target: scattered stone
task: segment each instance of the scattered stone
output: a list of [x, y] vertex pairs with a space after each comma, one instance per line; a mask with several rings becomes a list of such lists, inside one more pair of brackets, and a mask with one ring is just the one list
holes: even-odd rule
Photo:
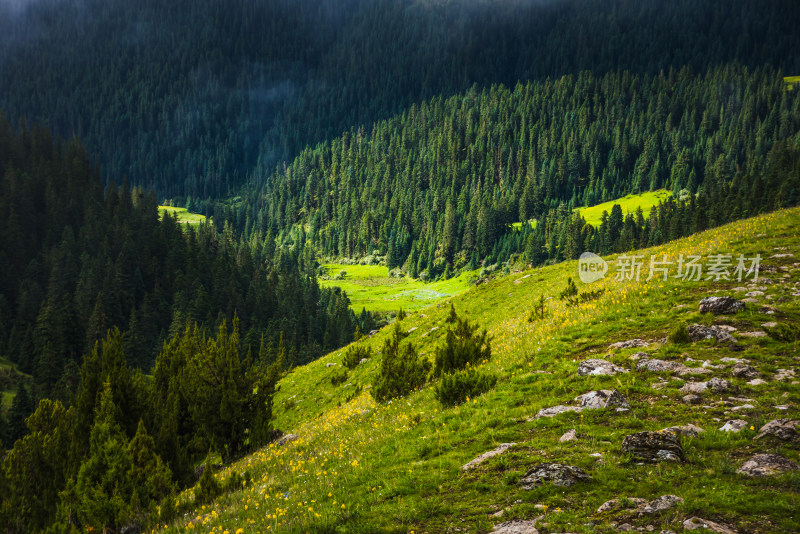
[[767, 337], [767, 333], [763, 331], [752, 331], [750, 332], [740, 332], [740, 335], [745, 337], [756, 338], [760, 338]]
[[699, 341], [707, 339], [715, 339], [720, 342], [726, 342], [735, 343], [736, 339], [731, 334], [729, 330], [720, 326], [706, 326], [697, 324], [693, 324], [686, 327], [689, 338], [693, 341]]
[[359, 364], [363, 364], [367, 362], [368, 360], [368, 358], [362, 358], [359, 362]]
[[560, 405], [541, 409], [531, 420], [540, 418], [545, 417], [553, 417], [562, 413], [569, 412], [580, 412], [583, 408], [575, 406], [567, 406]]
[[759, 434], [754, 438], [757, 439], [770, 435], [771, 435], [785, 441], [796, 441], [800, 435], [798, 432], [798, 428], [800, 428], [800, 421], [788, 419], [777, 419], [764, 424], [759, 430]]
[[329, 362], [327, 363], [326, 364], [326, 368], [328, 368], [336, 365], [335, 363]]
[[370, 331], [368, 335], [371, 336], [372, 336], [378, 333], [378, 330], [376, 329], [374, 329]]
[[797, 463], [777, 454], [757, 454], [743, 464], [741, 468], [737, 470], [737, 473], [755, 477], [769, 476], [786, 472], [800, 470], [800, 466]]
[[678, 435], [682, 435], [690, 437], [698, 437], [700, 433], [704, 432], [704, 429], [690, 423], [685, 425], [679, 426], [674, 426], [663, 429], [663, 431], [667, 431], [672, 432]]
[[746, 382], [749, 384], [747, 385], [756, 386], [767, 384], [767, 380], [766, 382], [765, 380], [758, 378]]
[[744, 310], [745, 308], [745, 304], [731, 297], [705, 297], [700, 302], [699, 309], [700, 313], [713, 313], [714, 315], [727, 314], [734, 314]]
[[730, 390], [730, 383], [726, 380], [717, 377], [713, 377], [707, 382], [706, 382], [708, 389], [716, 393], [721, 393]]
[[627, 501], [633, 504], [635, 508], [625, 508], [628, 510], [634, 510], [632, 509], [643, 507], [648, 504], [648, 500], [641, 498], [629, 498], [625, 499], [612, 499], [602, 504], [597, 510], [598, 514], [610, 511], [614, 511], [622, 509], [622, 502]]
[[580, 362], [578, 369], [578, 376], [597, 375], [608, 375], [612, 376], [618, 373], [626, 373], [629, 371], [606, 360], [600, 359], [588, 359]]
[[631, 348], [644, 347], [648, 347], [649, 343], [642, 339], [637, 338], [634, 339], [618, 342], [609, 345], [608, 350], [610, 351], [614, 350]]
[[575, 401], [579, 403], [581, 408], [590, 409], [601, 409], [615, 407], [629, 408], [629, 405], [624, 396], [616, 390], [601, 390], [588, 392], [575, 398]]
[[557, 486], [567, 487], [582, 481], [588, 481], [592, 478], [588, 475], [579, 467], [556, 463], [544, 463], [533, 466], [519, 482], [523, 489], [529, 490], [548, 481]]
[[774, 379], [781, 381], [792, 379], [795, 377], [795, 371], [791, 369], [778, 369], [777, 373], [774, 375]]
[[756, 409], [754, 405], [748, 403], [740, 406], [736, 406], [732, 408], [731, 407], [731, 411], [740, 411], [752, 409]]
[[691, 530], [706, 529], [717, 534], [737, 534], [737, 532], [730, 527], [707, 520], [696, 517], [689, 518], [683, 522], [683, 526], [684, 530]]
[[757, 378], [759, 375], [758, 371], [753, 367], [749, 365], [742, 363], [736, 363], [732, 368], [731, 372], [734, 377], [745, 379], [747, 380]]
[[773, 328], [777, 327], [778, 323], [773, 321], [768, 322], [764, 323], [761, 326], [765, 328]]
[[650, 356], [651, 355], [645, 352], [636, 352], [629, 357], [629, 359], [634, 360], [638, 360], [644, 358], [649, 358]]
[[646, 431], [629, 435], [624, 438], [622, 445], [622, 452], [632, 454], [635, 460], [654, 463], [661, 461], [680, 461], [684, 460], [684, 453], [676, 434], [672, 432], [658, 432]]
[[728, 357], [724, 357], [720, 359], [720, 361], [725, 363], [742, 364], [748, 364], [751, 362], [747, 359], [739, 358]]
[[280, 447], [285, 445], [298, 439], [299, 439], [299, 436], [295, 434], [287, 434], [282, 437], [276, 442], [276, 446]]
[[492, 532], [496, 534], [539, 534], [539, 531], [535, 527], [535, 520], [512, 520], [493, 526]]
[[703, 399], [698, 395], [694, 394], [690, 394], [683, 397], [682, 396], [682, 401], [687, 404], [699, 404], [701, 403]]
[[706, 391], [708, 384], [707, 382], [687, 382], [679, 391], [680, 393], [687, 394], [700, 394]]
[[757, 297], [765, 295], [763, 291], [756, 290], [754, 291], [750, 291], [745, 294], [746, 297]]
[[577, 433], [575, 429], [571, 429], [566, 432], [559, 438], [559, 442], [565, 442], [574, 441], [578, 439], [577, 437]]
[[744, 420], [739, 419], [735, 419], [726, 421], [724, 425], [718, 429], [721, 431], [730, 432], [740, 432], [748, 427], [748, 422]]
[[676, 373], [682, 376], [689, 374], [707, 374], [711, 372], [710, 370], [702, 368], [691, 368], [679, 362], [656, 359], [642, 359], [637, 362], [636, 366], [637, 370], [643, 371], [660, 372], [671, 372]]
[[779, 253], [771, 256], [770, 258], [776, 259], [783, 258], [790, 258], [794, 257], [794, 254], [790, 253]]
[[501, 454], [510, 448], [517, 444], [515, 443], [503, 443], [495, 449], [482, 454], [461, 467], [462, 471], [467, 471], [476, 467], [483, 462], [488, 459]]
[[653, 514], [668, 510], [684, 502], [684, 499], [673, 495], [663, 495], [646, 504], [641, 510], [642, 513], [647, 514]]
[[410, 334], [418, 329], [419, 328], [415, 326], [415, 327], [410, 328], [407, 332], [407, 334]]

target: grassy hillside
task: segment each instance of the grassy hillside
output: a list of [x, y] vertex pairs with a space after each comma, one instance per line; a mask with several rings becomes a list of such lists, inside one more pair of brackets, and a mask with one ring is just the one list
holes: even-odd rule
[[[334, 387], [330, 378], [341, 371], [342, 349], [283, 377], [275, 400], [276, 426], [299, 437], [284, 446], [271, 445], [215, 474], [220, 480], [249, 470], [253, 483], [192, 510], [162, 531], [399, 533], [490, 532], [492, 526], [513, 519], [536, 519], [540, 532], [607, 532], [624, 523], [654, 530], [682, 531], [682, 521], [697, 516], [752, 533], [800, 531], [800, 473], [754, 479], [735, 472], [753, 453], [774, 452], [798, 462], [798, 445], [772, 438], [753, 439], [761, 425], [776, 418], [798, 419], [800, 396], [795, 378], [779, 379], [780, 370], [798, 371], [798, 341], [779, 341], [762, 335], [764, 322], [800, 326], [799, 285], [800, 209], [793, 209], [742, 221], [640, 253], [677, 260], [680, 255], [702, 255], [704, 264], [711, 253], [762, 255], [760, 281], [687, 281], [677, 278], [645, 280], [615, 280], [618, 258], [612, 257], [608, 277], [579, 290], [603, 290], [598, 299], [569, 307], [557, 298], [569, 277], [577, 278], [576, 261], [516, 274], [474, 288], [450, 300], [458, 313], [485, 326], [492, 337], [492, 359], [481, 367], [500, 376], [495, 389], [460, 406], [446, 409], [434, 399], [432, 383], [407, 397], [379, 406], [368, 393], [381, 357], [375, 354], [388, 334], [385, 330], [358, 342], [372, 348], [373, 357], [350, 372], [345, 381]], [[681, 437], [687, 461], [639, 464], [620, 448], [627, 434], [690, 423], [705, 429], [698, 437]], [[696, 380], [718, 377], [730, 381], [730, 392], [703, 392], [701, 405], [685, 404], [680, 389], [693, 377], [636, 370], [636, 352], [645, 350], [651, 357], [711, 370]], [[444, 340], [448, 307], [441, 304], [413, 313], [401, 323], [423, 356], [431, 358], [434, 348]], [[592, 410], [530, 420], [541, 408], [572, 404], [575, 396], [597, 389], [616, 389], [628, 399], [630, 411]], [[517, 484], [531, 466], [544, 462], [558, 462], [583, 468], [593, 479], [568, 488], [546, 483], [529, 491]], [[598, 507], [610, 499], [653, 498], [671, 493], [685, 500], [675, 508], [648, 516], [616, 511], [597, 513]], [[676, 344], [664, 339], [682, 323], [732, 326], [738, 344], [703, 342]], [[698, 300], [709, 295], [744, 297], [749, 293], [747, 308], [737, 315], [717, 316], [698, 313]], [[578, 376], [579, 360], [602, 357], [630, 371], [614, 376]], [[731, 375], [731, 363], [723, 358], [747, 359], [767, 383], [756, 386]], [[516, 445], [465, 473], [460, 466], [505, 442]], [[545, 319], [528, 322], [529, 310], [540, 295], [547, 297]], [[609, 350], [609, 344], [634, 338], [647, 340], [649, 347]], [[745, 429], [738, 433], [717, 431], [728, 419], [745, 419]], [[579, 439], [561, 443], [558, 437], [574, 428]], [[190, 490], [180, 496], [182, 502], [192, 501]]]
[[597, 226], [601, 223], [602, 215], [604, 211], [610, 214], [613, 205], [619, 204], [625, 216], [629, 213], [634, 214], [639, 207], [643, 210], [645, 218], [648, 218], [650, 209], [671, 196], [671, 192], [663, 190], [652, 191], [636, 195], [630, 194], [624, 197], [590, 207], [582, 208], [576, 208], [585, 219], [587, 223]]
[[360, 265], [326, 264], [329, 276], [333, 278], [343, 270], [347, 273], [343, 279], [319, 280], [322, 287], [340, 287], [347, 292], [353, 310], [358, 313], [364, 308], [373, 312], [397, 311], [400, 307], [407, 311], [422, 309], [449, 297], [462, 293], [471, 286], [471, 282], [480, 270], [466, 272], [448, 280], [428, 283], [406, 277], [398, 278], [390, 277], [386, 266], [374, 265]]

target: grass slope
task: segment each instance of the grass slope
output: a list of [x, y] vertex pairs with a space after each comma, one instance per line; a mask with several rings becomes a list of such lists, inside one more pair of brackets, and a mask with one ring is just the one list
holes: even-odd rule
[[629, 213], [634, 214], [639, 207], [643, 210], [645, 218], [649, 217], [649, 212], [652, 207], [657, 205], [671, 196], [671, 192], [664, 190], [657, 190], [636, 195], [630, 194], [624, 197], [590, 207], [584, 208], [576, 208], [585, 219], [587, 223], [597, 226], [601, 223], [603, 211], [610, 213], [613, 205], [618, 204], [621, 206], [624, 216]]
[[[493, 337], [493, 358], [483, 366], [501, 377], [495, 389], [456, 408], [444, 409], [434, 399], [431, 386], [385, 405], [377, 405], [367, 393], [381, 356], [375, 355], [389, 329], [358, 342], [373, 348], [373, 357], [355, 368], [340, 386], [331, 385], [330, 377], [341, 372], [342, 349], [284, 376], [275, 400], [276, 426], [299, 437], [282, 447], [272, 444], [216, 473], [220, 480], [247, 469], [255, 479], [251, 485], [195, 509], [162, 530], [236, 533], [281, 532], [401, 533], [489, 532], [494, 524], [513, 519], [538, 519], [540, 532], [616, 532], [612, 522], [679, 531], [683, 520], [696, 515], [751, 533], [800, 532], [800, 473], [755, 479], [736, 474], [736, 469], [755, 452], [776, 452], [798, 462], [798, 446], [771, 438], [753, 440], [759, 425], [776, 418], [799, 418], [800, 389], [790, 380], [775, 380], [777, 369], [797, 369], [798, 343], [741, 335], [768, 321], [800, 325], [800, 271], [794, 257], [800, 257], [800, 210], [792, 209], [742, 221], [643, 252], [676, 259], [682, 254], [740, 253], [762, 255], [761, 281], [685, 281], [677, 278], [617, 281], [612, 273], [589, 288], [606, 290], [599, 299], [570, 307], [556, 298], [547, 301], [545, 319], [528, 323], [527, 315], [537, 296], [555, 297], [577, 271], [576, 261], [516, 274], [481, 285], [451, 299], [458, 313], [483, 324]], [[706, 430], [696, 438], [682, 437], [687, 462], [638, 465], [620, 450], [625, 435], [693, 422]], [[698, 379], [720, 376], [732, 382], [732, 393], [703, 393], [703, 406], [683, 404], [679, 389], [688, 379], [665, 373], [637, 371], [631, 356], [638, 351], [698, 368], [703, 360], [720, 367]], [[528, 421], [543, 407], [572, 403], [575, 396], [596, 389], [618, 389], [631, 403], [631, 411], [593, 410]], [[429, 357], [445, 335], [448, 306], [435, 306], [410, 315], [402, 324], [422, 353]], [[593, 479], [568, 488], [546, 484], [526, 492], [517, 483], [531, 465], [550, 461], [579, 466]], [[739, 352], [708, 341], [674, 346], [663, 338], [681, 323], [726, 324], [738, 328]], [[686, 502], [661, 514], [640, 517], [619, 512], [596, 513], [601, 504], [613, 498], [637, 497], [649, 499], [675, 493]], [[734, 316], [700, 315], [697, 300], [708, 295], [743, 295], [757, 290], [746, 310]], [[577, 376], [578, 360], [602, 357], [631, 370], [615, 376]], [[747, 358], [768, 383], [757, 387], [731, 375], [724, 357]], [[464, 474], [459, 466], [503, 443], [517, 443], [509, 451]], [[649, 348], [608, 351], [609, 344], [633, 338], [647, 339]], [[728, 419], [744, 418], [750, 426], [738, 434], [716, 430]], [[558, 437], [574, 427], [581, 439], [561, 444]], [[192, 501], [191, 490], [179, 496], [182, 502]]]
[[177, 218], [178, 223], [182, 224], [187, 223], [192, 225], [205, 223], [206, 217], [203, 215], [189, 212], [186, 208], [158, 205], [159, 216], [163, 217], [164, 213], [168, 213], [173, 217]]
[[422, 309], [449, 297], [462, 293], [470, 287], [470, 281], [477, 276], [478, 271], [466, 272], [448, 280], [426, 283], [406, 277], [400, 278], [390, 277], [386, 266], [372, 265], [357, 265], [325, 264], [330, 276], [334, 276], [343, 270], [347, 273], [343, 280], [320, 280], [320, 285], [324, 287], [336, 286], [342, 288], [351, 300], [351, 308], [357, 313], [365, 307], [368, 311], [379, 312], [397, 311], [400, 307], [407, 311]]
[[800, 86], [800, 76], [790, 76], [784, 77], [784, 81], [787, 90], [793, 90], [796, 86]]

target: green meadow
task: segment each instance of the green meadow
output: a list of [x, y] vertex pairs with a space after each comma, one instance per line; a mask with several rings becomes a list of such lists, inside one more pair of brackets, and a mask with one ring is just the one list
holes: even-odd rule
[[[442, 300], [461, 293], [473, 284], [479, 271], [468, 271], [448, 280], [428, 283], [406, 277], [398, 278], [390, 277], [387, 267], [376, 265], [359, 265], [325, 264], [330, 279], [320, 279], [320, 285], [324, 287], [340, 287], [346, 292], [351, 302], [351, 308], [357, 313], [364, 309], [368, 311], [385, 313], [402, 308], [407, 311], [422, 309]], [[340, 280], [332, 279], [343, 269], [347, 274]]]
[[[800, 419], [800, 389], [777, 376], [783, 370], [797, 370], [798, 337], [770, 338], [762, 325], [773, 321], [796, 333], [800, 327], [800, 267], [800, 208], [741, 221], [638, 253], [676, 260], [681, 255], [743, 254], [749, 258], [761, 255], [760, 279], [683, 280], [675, 276], [617, 280], [615, 256], [605, 258], [613, 265], [606, 278], [577, 289], [594, 297], [571, 304], [558, 298], [569, 277], [577, 278], [577, 261], [507, 275], [452, 296], [444, 306], [433, 306], [413, 312], [399, 324], [421, 356], [430, 359], [446, 339], [448, 308], [489, 330], [493, 355], [479, 368], [498, 377], [495, 389], [450, 409], [434, 399], [434, 379], [408, 396], [377, 404], [370, 394], [389, 327], [358, 341], [372, 356], [349, 371], [342, 366], [345, 348], [284, 374], [274, 400], [275, 427], [298, 438], [280, 447], [276, 442], [218, 471], [219, 481], [247, 471], [252, 481], [204, 506], [193, 506], [193, 489], [180, 494], [181, 519], [161, 526], [163, 532], [296, 533], [486, 533], [508, 520], [536, 520], [540, 532], [613, 533], [622, 522], [642, 531], [683, 531], [682, 522], [696, 515], [753, 534], [800, 531], [800, 472], [753, 479], [735, 471], [755, 453], [778, 453], [797, 463], [800, 458], [796, 445], [771, 437], [754, 439], [761, 425], [776, 418]], [[620, 449], [626, 435], [692, 423], [704, 431], [680, 438], [686, 461], [641, 464]], [[545, 462], [564, 463], [582, 468], [592, 479], [567, 488], [547, 483], [526, 490], [518, 482], [532, 466]], [[599, 409], [535, 418], [541, 408], [574, 404], [576, 395], [599, 389], [616, 390], [630, 402], [630, 410]], [[669, 510], [647, 515], [618, 509], [600, 513], [597, 507], [611, 499], [653, 499], [670, 493], [684, 500]], [[743, 313], [719, 316], [698, 313], [698, 300], [709, 295], [743, 297], [753, 291]], [[734, 345], [706, 340], [691, 342], [672, 335], [691, 324], [728, 326], [738, 342]], [[731, 387], [727, 392], [705, 391], [700, 406], [683, 402], [683, 385], [713, 377], [725, 378]], [[578, 376], [579, 360], [601, 357], [628, 371], [612, 376]], [[637, 369], [642, 350], [651, 358], [681, 363], [693, 369], [685, 375]], [[731, 357], [748, 362], [766, 383], [757, 386], [731, 374]], [[505, 442], [512, 446], [467, 472], [460, 466]], [[729, 419], [745, 419], [747, 427], [738, 433], [717, 430]], [[647, 347], [612, 349], [610, 344], [635, 338], [645, 340]], [[371, 268], [339, 266], [366, 281]], [[530, 315], [540, 296], [546, 298], [542, 317]], [[578, 439], [564, 442], [558, 438], [573, 428]]]
[[160, 205], [158, 208], [160, 218], [163, 217], [165, 213], [169, 213], [173, 217], [181, 224], [188, 224], [193, 225], [198, 224], [202, 224], [206, 221], [206, 217], [203, 215], [189, 212], [186, 208], [184, 208]]
[[639, 194], [631, 194], [621, 198], [590, 207], [582, 208], [576, 208], [588, 223], [597, 226], [601, 223], [603, 211], [610, 213], [613, 206], [618, 203], [621, 207], [624, 215], [630, 214], [634, 214], [639, 207], [643, 210], [645, 218], [649, 217], [649, 212], [651, 208], [666, 200], [671, 196], [671, 192], [664, 190], [657, 190]]
[[787, 90], [793, 90], [796, 86], [800, 85], [800, 76], [789, 76], [783, 78]]

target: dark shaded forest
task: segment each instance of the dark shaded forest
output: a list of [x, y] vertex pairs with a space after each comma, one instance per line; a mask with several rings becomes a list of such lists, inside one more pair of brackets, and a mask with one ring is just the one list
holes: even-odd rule
[[[240, 205], [229, 209], [226, 216], [241, 231], [281, 235], [305, 228], [304, 237], [326, 256], [355, 257], [385, 255], [388, 268], [400, 266], [412, 275], [430, 279], [447, 276], [460, 269], [505, 262], [514, 254], [524, 252], [534, 264], [577, 257], [584, 249], [605, 253], [657, 244], [736, 219], [799, 203], [800, 199], [800, 168], [797, 163], [800, 125], [800, 91], [787, 90], [779, 73], [770, 68], [751, 69], [729, 64], [697, 75], [687, 68], [654, 76], [612, 73], [600, 77], [587, 72], [550, 81], [469, 90], [465, 95], [431, 99], [391, 119], [349, 131], [343, 136], [303, 151], [293, 163], [261, 179], [262, 187], [247, 190]], [[624, 240], [621, 216], [595, 230], [573, 215], [571, 209], [661, 187], [673, 191], [673, 200], [645, 225], [645, 214], [629, 221]], [[535, 231], [510, 232], [511, 222], [538, 220]]]
[[800, 37], [794, 25], [800, 18], [800, 5], [790, 0], [759, 2], [592, 0], [473, 2], [378, 0], [158, 1], [36, 0], [0, 17], [0, 106], [14, 122], [21, 116], [48, 126], [63, 137], [78, 136], [100, 163], [104, 177], [121, 183], [126, 175], [132, 184], [156, 191], [160, 198], [178, 196], [202, 200], [235, 194], [257, 166], [256, 177], [272, 172], [277, 164], [291, 161], [301, 150], [361, 125], [396, 115], [415, 102], [462, 93], [477, 83], [479, 92], [493, 84], [514, 85], [588, 70], [597, 75], [623, 71], [652, 75], [687, 66], [698, 72], [732, 61], [751, 67], [769, 65], [787, 72], [800, 71]]

